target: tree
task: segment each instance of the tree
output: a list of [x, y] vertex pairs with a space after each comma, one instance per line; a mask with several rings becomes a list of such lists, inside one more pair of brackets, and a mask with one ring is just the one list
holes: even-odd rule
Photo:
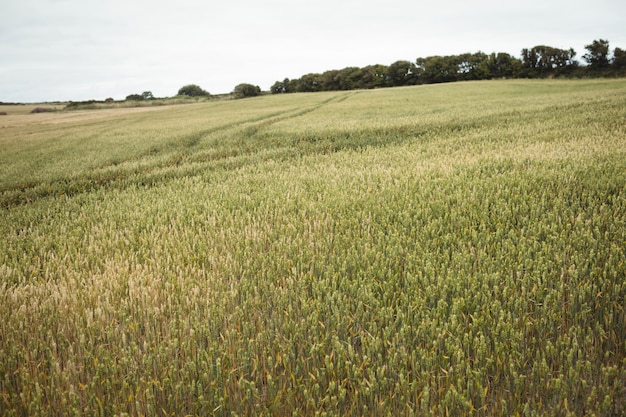
[[419, 58], [417, 61], [417, 67], [421, 69], [422, 74], [421, 76], [423, 83], [437, 83], [452, 82], [457, 80], [459, 64], [458, 57], [450, 56], [432, 56], [425, 58]]
[[415, 75], [416, 73], [416, 65], [409, 61], [401, 60], [393, 63], [388, 67], [387, 71], [387, 75], [386, 79], [389, 86], [400, 86], [415, 85], [417, 80]]
[[321, 76], [322, 90], [326, 91], [349, 90], [361, 88], [362, 69], [357, 67], [347, 67], [340, 70], [332, 70], [324, 72]]
[[388, 67], [380, 64], [373, 65], [367, 66], [362, 69], [361, 88], [368, 89], [376, 88], [380, 88], [385, 86], [385, 80], [388, 69]]
[[613, 67], [617, 70], [626, 69], [626, 51], [620, 48], [615, 48], [614, 51], [612, 63]]
[[[297, 92], [316, 92], [322, 90], [321, 74], [315, 73], [310, 73], [302, 76], [299, 80], [294, 80], [297, 81]], [[290, 87], [291, 89], [291, 82]]]
[[155, 98], [151, 91], [144, 91], [142, 94], [143, 99], [147, 100]]
[[587, 61], [592, 69], [603, 69], [608, 67], [609, 63], [609, 44], [608, 40], [598, 39], [600, 40], [594, 40], [591, 44], [584, 46], [588, 53], [582, 56]]
[[290, 92], [289, 87], [290, 82], [289, 78], [286, 78], [282, 81], [276, 81], [270, 88], [270, 92], [273, 94], [287, 93]]
[[193, 84], [189, 84], [180, 88], [178, 92], [178, 95], [182, 96], [197, 97], [209, 96], [210, 94], [197, 85]]
[[571, 68], [576, 67], [577, 63], [574, 59], [576, 53], [573, 49], [565, 50], [543, 45], [539, 45], [529, 49], [522, 49], [522, 64], [526, 76], [531, 77], [540, 77], [555, 73], [559, 74], [564, 72]]
[[245, 83], [237, 85], [234, 89], [233, 93], [235, 96], [235, 98], [244, 98], [257, 96], [261, 94], [261, 90], [259, 86], [255, 86], [251, 84]]
[[290, 80], [287, 78], [285, 79], [286, 83], [285, 85], [286, 87], [286, 92], [290, 93], [299, 91], [299, 87], [300, 81], [299, 79], [294, 79]]
[[339, 70], [330, 70], [321, 74], [320, 81], [321, 79], [321, 89], [325, 91], [337, 91], [341, 89], [340, 87]]
[[128, 95], [125, 100], [128, 101], [139, 101], [144, 99], [143, 95], [137, 94], [130, 94], [132, 95]]
[[513, 78], [518, 76], [521, 70], [522, 64], [520, 60], [511, 56], [510, 54], [501, 52], [499, 53], [492, 53], [489, 57], [486, 64], [488, 68], [489, 78]]
[[366, 76], [365, 72], [359, 67], [348, 67], [343, 69], [339, 73], [340, 85], [340, 89], [345, 90], [360, 89], [364, 88], [364, 80]]
[[462, 54], [457, 57], [451, 57], [452, 60], [457, 62], [457, 80], [481, 80], [490, 78], [490, 73], [488, 65], [489, 56], [481, 51], [473, 54], [467, 53]]

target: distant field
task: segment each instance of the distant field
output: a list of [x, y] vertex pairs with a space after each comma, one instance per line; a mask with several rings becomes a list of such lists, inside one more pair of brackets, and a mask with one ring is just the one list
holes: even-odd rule
[[375, 90], [263, 96], [251, 99], [143, 108], [0, 115], [0, 415], [243, 415], [620, 416], [626, 410], [626, 79], [474, 82]]
[[0, 112], [6, 113], [6, 115], [2, 115], [2, 118], [0, 118], [0, 126], [3, 126], [7, 118], [6, 116], [25, 115], [30, 113], [36, 108], [44, 108], [56, 111], [61, 110], [65, 107], [65, 103], [47, 103], [43, 104], [0, 104]]

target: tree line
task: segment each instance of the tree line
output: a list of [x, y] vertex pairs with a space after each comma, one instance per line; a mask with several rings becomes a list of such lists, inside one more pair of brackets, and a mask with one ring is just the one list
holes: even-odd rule
[[[236, 99], [254, 97], [263, 94], [261, 87], [247, 83], [242, 83], [237, 85], [231, 93], [220, 96], [229, 96]], [[179, 88], [177, 95], [173, 98], [209, 98], [213, 96], [210, 93], [196, 84], [189, 84]], [[81, 109], [98, 108], [97, 105], [113, 105], [117, 102], [112, 98], [108, 98], [102, 101], [98, 100], [77, 101], [79, 102], [70, 101], [65, 107], [65, 109]], [[162, 104], [163, 100], [167, 100], [167, 98], [156, 98], [151, 91], [145, 91], [140, 94], [133, 94], [127, 95], [123, 101], [128, 102], [134, 102], [153, 101], [147, 105], [155, 104], [158, 105]]]
[[[242, 83], [237, 85], [231, 93], [234, 98], [244, 98], [257, 96], [262, 94], [260, 87], [247, 83]], [[177, 96], [196, 97], [209, 97], [211, 94], [196, 84], [189, 84], [179, 88]], [[141, 94], [132, 94], [127, 96], [125, 100], [128, 101], [136, 101], [154, 99], [152, 92], [148, 91]]]
[[[269, 91], [274, 94], [285, 93], [368, 89], [475, 80], [525, 78], [543, 78], [566, 77], [575, 78], [608, 76], [613, 77], [626, 76], [626, 51], [618, 47], [611, 53], [608, 40], [598, 39], [585, 46], [587, 52], [581, 57], [587, 64], [582, 66], [577, 59], [574, 49], [563, 49], [542, 45], [522, 49], [520, 59], [504, 52], [488, 54], [481, 52], [419, 58], [414, 61], [400, 60], [388, 65], [375, 64], [364, 67], [349, 67], [339, 70], [330, 70], [323, 73], [312, 73], [306, 74], [297, 79], [286, 79], [274, 82]], [[235, 98], [244, 98], [257, 96], [263, 94], [259, 86], [241, 82], [228, 96]], [[210, 93], [195, 84], [188, 84], [178, 90], [177, 97], [211, 97]], [[115, 103], [113, 97], [102, 101], [91, 100], [79, 102], [70, 102], [66, 108], [81, 108], [98, 103]], [[150, 90], [139, 94], [129, 94], [124, 101], [147, 101], [156, 99]]]
[[277, 81], [270, 88], [271, 93], [311, 92], [377, 88], [475, 80], [507, 78], [591, 77], [606, 76], [626, 76], [626, 51], [620, 48], [615, 48], [611, 56], [608, 40], [599, 39], [584, 47], [587, 52], [582, 57], [587, 64], [582, 66], [576, 58], [576, 52], [572, 48], [565, 50], [549, 46], [541, 45], [522, 50], [520, 59], [503, 52], [487, 54], [482, 52], [443, 56], [432, 56], [425, 58], [417, 58], [415, 62], [403, 60], [397, 61], [388, 66], [378, 64], [364, 67], [349, 67], [339, 70], [330, 70], [323, 73], [308, 73], [297, 79]]

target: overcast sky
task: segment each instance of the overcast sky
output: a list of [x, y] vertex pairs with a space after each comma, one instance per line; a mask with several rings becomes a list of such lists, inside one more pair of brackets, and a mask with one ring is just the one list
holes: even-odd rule
[[626, 50], [626, 0], [430, 0], [167, 0], [0, 0], [0, 102], [31, 102], [123, 98], [130, 94], [151, 91], [157, 97], [174, 96], [180, 87], [194, 83], [214, 94], [231, 92], [238, 83], [254, 83], [266, 91], [277, 80], [300, 77], [306, 73], [374, 64], [388, 65], [398, 60], [414, 60], [419, 57], [477, 52], [507, 52], [519, 58], [521, 49], [543, 44], [565, 49], [574, 48], [580, 61], [585, 51], [584, 46], [599, 38], [609, 40], [611, 52], [616, 46]]

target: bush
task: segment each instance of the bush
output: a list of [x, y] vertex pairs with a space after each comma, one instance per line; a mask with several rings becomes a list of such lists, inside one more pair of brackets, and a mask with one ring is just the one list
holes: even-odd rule
[[48, 108], [36, 107], [29, 113], [40, 113], [51, 112], [55, 110]]
[[178, 92], [178, 95], [183, 96], [197, 97], [208, 96], [211, 94], [200, 87], [199, 86], [194, 84], [191, 84], [181, 87]]
[[236, 98], [244, 98], [257, 96], [261, 94], [261, 90], [259, 86], [255, 86], [251, 84], [243, 83], [236, 86], [233, 92]]
[[128, 101], [139, 101], [144, 99], [143, 95], [139, 94], [130, 94], [132, 95], [128, 95], [125, 100]]

